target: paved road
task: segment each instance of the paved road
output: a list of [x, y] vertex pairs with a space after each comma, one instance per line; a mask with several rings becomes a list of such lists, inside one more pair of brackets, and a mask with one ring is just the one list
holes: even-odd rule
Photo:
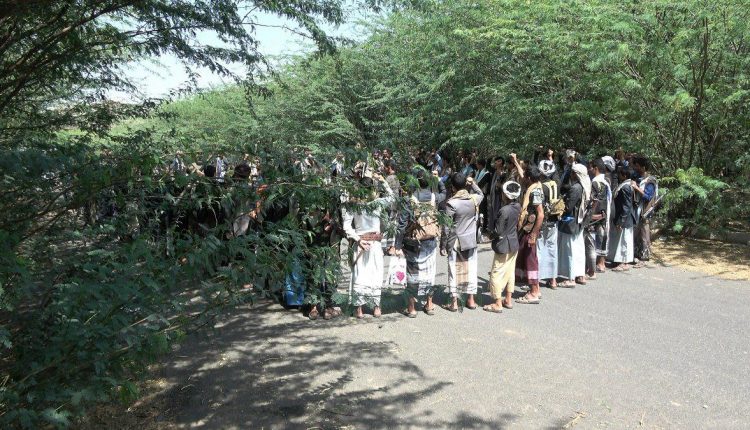
[[[180, 427], [213, 429], [444, 428], [493, 429], [623, 428], [731, 429], [750, 428], [750, 283], [722, 280], [675, 268], [659, 267], [625, 273], [605, 273], [598, 281], [570, 290], [544, 290], [540, 305], [522, 305], [498, 315], [477, 310], [454, 313], [439, 309], [433, 318], [421, 313], [413, 320], [391, 312], [380, 319], [311, 321], [271, 303], [244, 310], [221, 323], [213, 333], [190, 339], [166, 362], [165, 377], [173, 386], [167, 396], [168, 416]], [[492, 256], [491, 249], [483, 248], [480, 254], [480, 273], [487, 273]], [[438, 281], [446, 283], [445, 264], [441, 258]]]

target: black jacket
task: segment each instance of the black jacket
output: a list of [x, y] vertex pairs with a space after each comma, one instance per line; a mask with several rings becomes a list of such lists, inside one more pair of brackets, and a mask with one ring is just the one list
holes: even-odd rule
[[[506, 181], [508, 177], [507, 171], [499, 174], [494, 170], [490, 176], [490, 174], [486, 175], [478, 185], [481, 188], [486, 185], [485, 197], [485, 201], [487, 202], [486, 221], [489, 226], [493, 226], [499, 214], [499, 210], [502, 205], [502, 186]], [[492, 189], [493, 182], [495, 186], [495, 190]]]
[[582, 185], [578, 182], [576, 182], [569, 188], [563, 198], [565, 205], [565, 209], [563, 214], [563, 218], [572, 217], [577, 218], [584, 190]]
[[577, 235], [580, 231], [583, 225], [578, 222], [578, 216], [580, 205], [583, 204], [582, 200], [584, 191], [582, 185], [578, 182], [574, 182], [568, 189], [563, 198], [565, 205], [565, 210], [558, 224], [558, 231], [570, 235]]
[[625, 185], [614, 198], [614, 216], [613, 221], [615, 226], [626, 228], [630, 228], [634, 226], [636, 221], [636, 211], [634, 210], [633, 193], [633, 188], [629, 185]]
[[495, 231], [497, 238], [493, 240], [492, 247], [495, 252], [501, 254], [508, 254], [517, 251], [519, 247], [519, 242], [517, 234], [517, 228], [522, 206], [517, 202], [513, 202], [502, 207], [499, 211], [495, 226]]

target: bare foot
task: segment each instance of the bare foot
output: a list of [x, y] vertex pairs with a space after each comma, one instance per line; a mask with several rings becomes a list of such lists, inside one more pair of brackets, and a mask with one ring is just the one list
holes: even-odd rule
[[363, 311], [361, 306], [360, 306], [356, 308], [355, 313], [355, 317], [358, 319], [362, 319], [364, 316]]
[[408, 303], [407, 309], [407, 313], [411, 314], [415, 314], [416, 312], [416, 300], [414, 297], [410, 297]]
[[628, 264], [621, 264], [611, 269], [614, 272], [621, 272], [629, 270], [630, 268]]
[[337, 308], [333, 307], [327, 307], [324, 312], [324, 319], [329, 320], [333, 318], [337, 317], [341, 315], [341, 310]]
[[513, 308], [512, 299], [507, 299], [502, 301], [502, 307], [506, 308], [507, 309], [511, 309]]
[[457, 312], [458, 310], [458, 305], [455, 303], [454, 303], [450, 305], [445, 305], [444, 308], [449, 311], [453, 312]]
[[373, 315], [375, 318], [379, 318], [382, 314], [381, 309], [379, 306], [376, 306], [373, 311]]
[[453, 297], [450, 305], [444, 305], [443, 308], [452, 312], [456, 312], [458, 309], [458, 301], [457, 297]]
[[502, 311], [502, 306], [495, 303], [492, 304], [488, 305], [487, 305], [483, 307], [484, 310], [490, 312], [497, 313], [501, 313]]

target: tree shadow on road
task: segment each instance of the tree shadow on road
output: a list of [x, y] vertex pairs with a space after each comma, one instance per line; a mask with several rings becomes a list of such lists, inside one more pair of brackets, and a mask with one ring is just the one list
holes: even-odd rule
[[163, 405], [159, 428], [195, 427], [206, 429], [251, 428], [411, 428], [501, 428], [516, 417], [510, 414], [500, 414], [496, 417], [481, 417], [466, 411], [458, 411], [452, 419], [433, 416], [432, 411], [415, 407], [418, 401], [427, 396], [433, 396], [452, 384], [429, 377], [416, 365], [400, 357], [398, 345], [389, 341], [348, 341], [337, 336], [336, 331], [352, 324], [351, 318], [312, 322], [290, 313], [279, 306], [267, 304], [237, 311], [218, 326], [214, 333], [193, 336], [167, 359], [160, 373], [170, 386], [149, 400]]

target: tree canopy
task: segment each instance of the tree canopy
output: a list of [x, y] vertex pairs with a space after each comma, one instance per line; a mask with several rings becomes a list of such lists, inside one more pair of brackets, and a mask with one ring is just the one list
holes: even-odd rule
[[696, 166], [712, 174], [736, 174], [744, 169], [748, 147], [748, 71], [750, 67], [746, 37], [748, 12], [746, 1], [732, 1], [716, 4], [696, 1], [660, 2], [532, 2], [510, 1], [442, 2], [428, 11], [402, 11], [370, 26], [373, 35], [362, 44], [342, 51], [335, 57], [297, 63], [280, 76], [283, 86], [274, 97], [274, 117], [282, 117], [261, 135], [288, 133], [279, 140], [292, 137], [327, 144], [361, 141], [371, 145], [391, 144], [436, 147], [481, 147], [491, 151], [548, 146], [608, 153], [621, 146], [651, 156], [665, 171]]

